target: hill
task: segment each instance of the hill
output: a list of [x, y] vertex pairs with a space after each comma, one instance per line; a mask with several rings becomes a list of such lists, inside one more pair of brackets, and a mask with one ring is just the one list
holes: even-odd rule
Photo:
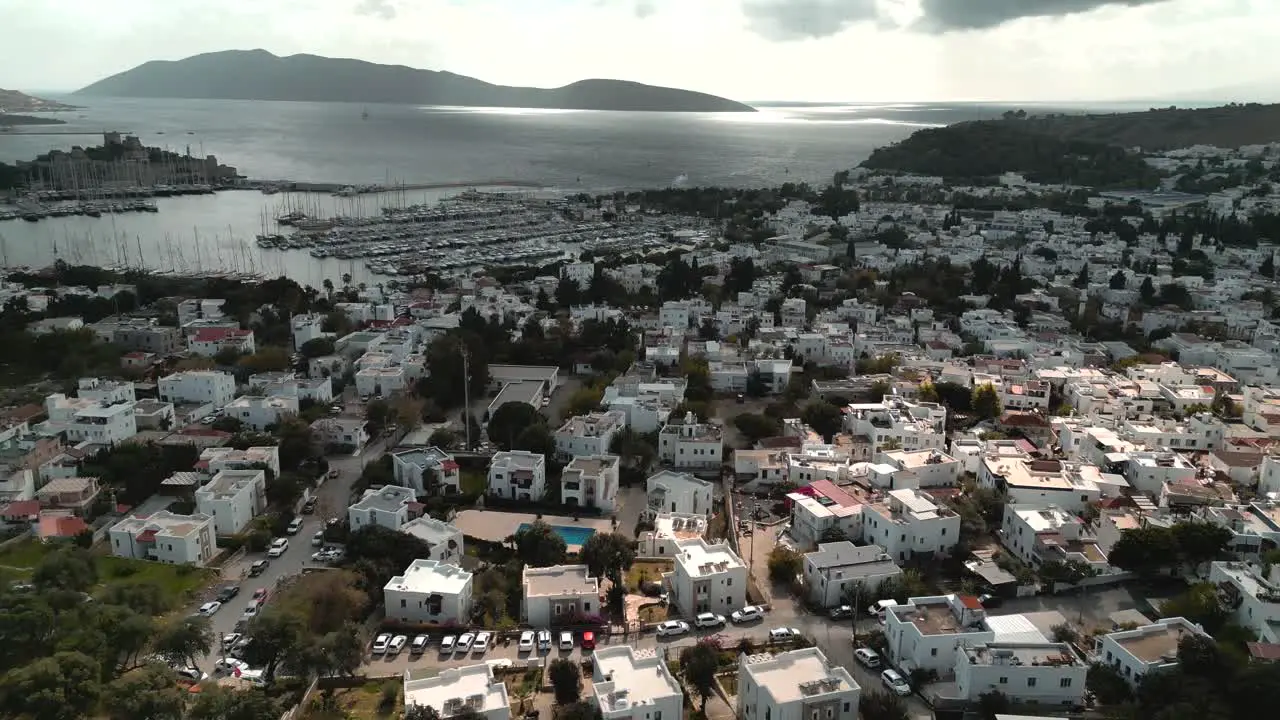
[[0, 89], [0, 113], [47, 112], [53, 112], [73, 110], [77, 107], [32, 96], [16, 90], [10, 90]]
[[1203, 144], [1229, 148], [1280, 141], [1280, 104], [1267, 105], [1253, 103], [1194, 109], [1163, 108], [1133, 113], [1035, 116], [1024, 119], [1007, 119], [993, 122], [1020, 126], [1030, 132], [1068, 140], [1083, 140], [1146, 150], [1164, 150]]
[[0, 113], [0, 127], [8, 127], [26, 125], [53, 125], [66, 124], [65, 121], [54, 118], [40, 117], [6, 113]]
[[152, 61], [94, 83], [78, 91], [83, 96], [102, 96], [418, 104], [464, 106], [604, 110], [701, 112], [755, 112], [752, 107], [712, 95], [617, 80], [587, 80], [552, 89], [498, 86], [458, 74], [311, 55], [276, 56], [264, 50], [211, 52], [176, 61]]
[[950, 180], [981, 182], [1009, 171], [1022, 173], [1030, 180], [1046, 183], [1068, 183], [1104, 188], [1127, 187], [1155, 187], [1160, 176], [1139, 157], [1119, 147], [1079, 139], [1066, 140], [1032, 132], [1012, 122], [998, 121], [977, 121], [918, 131], [903, 141], [875, 150], [861, 166], [872, 169], [900, 171], [946, 178]]

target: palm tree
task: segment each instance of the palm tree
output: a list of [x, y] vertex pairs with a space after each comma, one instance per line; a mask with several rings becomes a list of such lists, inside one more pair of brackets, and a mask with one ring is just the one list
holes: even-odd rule
[[334, 291], [334, 284], [331, 279], [325, 278], [322, 284], [324, 289], [329, 297], [331, 298]]
[[344, 289], [348, 289], [350, 287], [352, 276], [350, 273], [343, 273], [342, 278]]

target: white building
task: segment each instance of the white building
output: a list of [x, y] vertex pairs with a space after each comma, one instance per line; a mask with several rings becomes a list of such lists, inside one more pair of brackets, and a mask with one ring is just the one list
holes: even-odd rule
[[884, 501], [863, 505], [862, 522], [863, 538], [866, 542], [878, 545], [897, 562], [904, 562], [915, 554], [929, 555], [933, 554], [944, 555], [950, 552], [959, 540], [960, 516], [945, 505], [937, 502], [927, 495], [915, 489], [902, 489], [888, 492]]
[[254, 518], [266, 508], [265, 490], [266, 482], [266, 472], [260, 469], [248, 469], [244, 470], [226, 469], [217, 473], [210, 482], [195, 490], [196, 509], [201, 514], [213, 517], [216, 532], [220, 535], [235, 535], [244, 530]]
[[703, 537], [676, 542], [675, 570], [669, 574], [670, 603], [681, 611], [685, 617], [691, 618], [702, 612], [712, 612], [727, 615], [747, 603], [747, 568], [739, 556], [725, 543], [708, 543]]
[[333, 337], [334, 333], [328, 333], [323, 330], [325, 316], [317, 313], [294, 316], [291, 322], [294, 346], [294, 350], [298, 351], [308, 342], [312, 340]]
[[197, 470], [212, 476], [224, 470], [248, 470], [264, 464], [276, 476], [280, 475], [279, 446], [254, 446], [241, 450], [229, 447], [213, 447], [203, 449], [196, 466]]
[[68, 441], [74, 443], [85, 442], [99, 444], [114, 445], [130, 438], [137, 434], [137, 421], [134, 411], [134, 403], [128, 401], [110, 405], [106, 405], [98, 403], [76, 410], [70, 423], [64, 427]]
[[563, 460], [579, 456], [603, 455], [609, 453], [613, 438], [626, 427], [626, 414], [617, 410], [592, 413], [567, 419], [555, 433], [556, 451]]
[[221, 408], [230, 403], [235, 396], [236, 391], [235, 378], [230, 374], [214, 371], [185, 371], [172, 374], [160, 379], [158, 389], [160, 399], [172, 403], [195, 403], [199, 404], [210, 403], [216, 408]]
[[[392, 451], [393, 469], [396, 484], [414, 489], [416, 495], [445, 494], [456, 494], [461, 492], [459, 464], [447, 452], [435, 447], [413, 447]], [[428, 492], [427, 487], [438, 488], [435, 492]]]
[[187, 342], [189, 353], [204, 357], [213, 357], [225, 349], [233, 349], [241, 354], [251, 354], [256, 352], [255, 336], [252, 330], [224, 327], [206, 327], [197, 329], [187, 334]]
[[610, 513], [615, 509], [619, 484], [619, 473], [620, 459], [617, 455], [576, 456], [564, 469], [561, 480], [561, 503], [568, 506], [594, 508]]
[[361, 499], [349, 507], [348, 512], [349, 525], [352, 532], [367, 526], [377, 525], [392, 530], [398, 530], [415, 516], [416, 496], [412, 488], [393, 485], [387, 485], [376, 489], [372, 488], [366, 489]]
[[523, 451], [498, 451], [493, 457], [488, 472], [488, 494], [503, 498], [538, 502], [543, 500], [546, 492], [545, 477], [546, 459], [544, 455]]
[[978, 485], [998, 490], [1006, 494], [1008, 503], [1044, 506], [1053, 505], [1071, 512], [1078, 512], [1101, 497], [1100, 471], [1096, 466], [1055, 460], [1032, 460], [1007, 456], [991, 456], [984, 458], [979, 468]]
[[900, 449], [910, 450], [933, 449], [942, 450], [946, 445], [946, 407], [935, 403], [914, 403], [896, 396], [885, 396], [881, 403], [849, 404], [845, 416], [845, 429], [853, 435], [862, 435], [871, 438], [873, 452], [878, 452], [886, 443], [895, 442]]
[[860, 687], [847, 669], [829, 661], [818, 647], [811, 647], [775, 654], [738, 655], [737, 717], [743, 720], [856, 720], [859, 716]]
[[[913, 597], [908, 599], [907, 603], [890, 606], [885, 610], [885, 632], [891, 663], [906, 673], [914, 669], [935, 670], [942, 675], [954, 668], [958, 648], [996, 641], [996, 634], [985, 624], [986, 614], [976, 597], [951, 594], [946, 596]], [[1027, 639], [1042, 641], [1046, 639], [1020, 614], [1006, 617], [1021, 619], [1033, 635]]]
[[416, 537], [426, 543], [430, 548], [429, 559], [442, 563], [459, 564], [465, 550], [464, 537], [460, 529], [449, 523], [426, 516], [422, 516], [409, 521], [399, 528], [400, 532]]
[[473, 594], [473, 577], [471, 573], [457, 566], [426, 559], [417, 559], [399, 576], [393, 577], [384, 588], [384, 600], [386, 617], [409, 623], [470, 623]]
[[1197, 475], [1197, 468], [1180, 454], [1168, 451], [1161, 452], [1129, 452], [1123, 475], [1130, 486], [1151, 498], [1159, 498], [1166, 483], [1185, 483], [1194, 481]]
[[1105, 555], [1095, 539], [1086, 535], [1086, 527], [1079, 518], [1053, 506], [1046, 507], [1033, 504], [1011, 504], [1005, 506], [1003, 522], [999, 535], [1003, 546], [1033, 568], [1047, 561], [1081, 560], [1102, 574], [1110, 570]]
[[893, 474], [893, 488], [914, 488], [955, 487], [961, 472], [961, 465], [958, 460], [938, 449], [909, 451], [905, 450], [882, 451], [878, 454], [875, 461], [893, 466], [898, 471]]
[[647, 504], [642, 516], [649, 518], [663, 512], [709, 516], [712, 511], [713, 483], [695, 477], [689, 474], [663, 470], [646, 479]]
[[1213, 562], [1210, 568], [1209, 581], [1215, 585], [1234, 621], [1257, 635], [1264, 642], [1273, 643], [1280, 642], [1280, 569], [1270, 565], [1262, 566], [1241, 562]]
[[653, 530], [641, 532], [637, 539], [637, 555], [641, 557], [673, 557], [677, 552], [677, 542], [681, 540], [704, 537], [708, 527], [708, 518], [704, 515], [683, 514], [666, 512], [657, 514], [652, 520]]
[[822, 608], [836, 607], [846, 603], [855, 589], [873, 593], [884, 580], [901, 576], [902, 572], [881, 547], [874, 545], [859, 547], [848, 541], [820, 543], [817, 551], [804, 554], [803, 575], [808, 596], [811, 602]]
[[133, 382], [123, 381], [114, 381], [97, 378], [82, 378], [78, 380], [77, 397], [102, 403], [109, 404], [132, 402], [136, 400]]
[[525, 566], [522, 576], [523, 595], [522, 606], [523, 620], [534, 627], [546, 627], [553, 624], [569, 624], [576, 619], [601, 615], [603, 601], [600, 594], [599, 579], [589, 576], [586, 565], [559, 565], [539, 568]]
[[181, 515], [165, 511], [160, 511], [145, 517], [128, 517], [111, 527], [109, 534], [112, 553], [119, 557], [149, 560], [172, 564], [188, 564], [202, 566], [216, 555], [214, 519], [210, 516], [201, 514]]
[[299, 411], [299, 401], [295, 397], [240, 396], [224, 407], [225, 415], [240, 421], [244, 425], [260, 432], [270, 426], [274, 426], [291, 417], [296, 416]]
[[1098, 662], [1114, 667], [1129, 683], [1136, 686], [1149, 672], [1169, 669], [1176, 666], [1178, 646], [1182, 637], [1194, 634], [1209, 637], [1201, 627], [1181, 617], [1163, 618], [1152, 624], [1130, 630], [1118, 631], [1096, 638], [1094, 652]]
[[641, 649], [624, 645], [597, 648], [593, 656], [593, 701], [600, 710], [603, 720], [649, 720], [676, 720], [683, 717], [683, 692], [668, 668], [665, 660], [653, 649]]
[[487, 663], [482, 662], [474, 665], [447, 668], [420, 678], [413, 678], [413, 670], [406, 671], [404, 686], [405, 706], [415, 705], [434, 708], [443, 720], [467, 713], [475, 713], [485, 720], [511, 720], [510, 701], [504, 680], [494, 678], [492, 667]]
[[312, 423], [310, 427], [313, 434], [313, 439], [322, 447], [328, 449], [357, 450], [364, 447], [370, 439], [366, 427], [366, 422], [363, 418], [343, 417], [328, 417], [319, 419]]
[[668, 424], [660, 430], [658, 451], [660, 461], [680, 469], [718, 470], [721, 464], [723, 448], [721, 427], [697, 422], [694, 413], [686, 413], [683, 424], [677, 425]]
[[955, 684], [958, 698], [976, 703], [984, 693], [1000, 692], [1014, 703], [1074, 707], [1083, 707], [1086, 690], [1086, 676], [1089, 665], [1068, 643], [1034, 642], [991, 642], [962, 647], [955, 654]]

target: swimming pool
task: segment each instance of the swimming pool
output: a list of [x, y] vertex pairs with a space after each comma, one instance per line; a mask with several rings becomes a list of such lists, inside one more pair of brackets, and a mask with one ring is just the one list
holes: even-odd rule
[[[588, 527], [574, 526], [550, 525], [551, 529], [559, 535], [565, 542], [569, 546], [582, 546], [596, 531]], [[516, 531], [522, 531], [531, 527], [530, 523], [521, 523]]]

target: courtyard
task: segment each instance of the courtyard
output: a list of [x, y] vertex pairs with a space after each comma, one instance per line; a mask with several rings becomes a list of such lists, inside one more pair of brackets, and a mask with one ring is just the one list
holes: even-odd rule
[[609, 518], [575, 518], [571, 516], [541, 515], [508, 512], [490, 509], [467, 509], [459, 512], [452, 523], [466, 536], [493, 543], [501, 543], [518, 531], [522, 525], [531, 525], [539, 520], [550, 525], [564, 538], [570, 552], [577, 551], [591, 534], [612, 532], [613, 524]]

